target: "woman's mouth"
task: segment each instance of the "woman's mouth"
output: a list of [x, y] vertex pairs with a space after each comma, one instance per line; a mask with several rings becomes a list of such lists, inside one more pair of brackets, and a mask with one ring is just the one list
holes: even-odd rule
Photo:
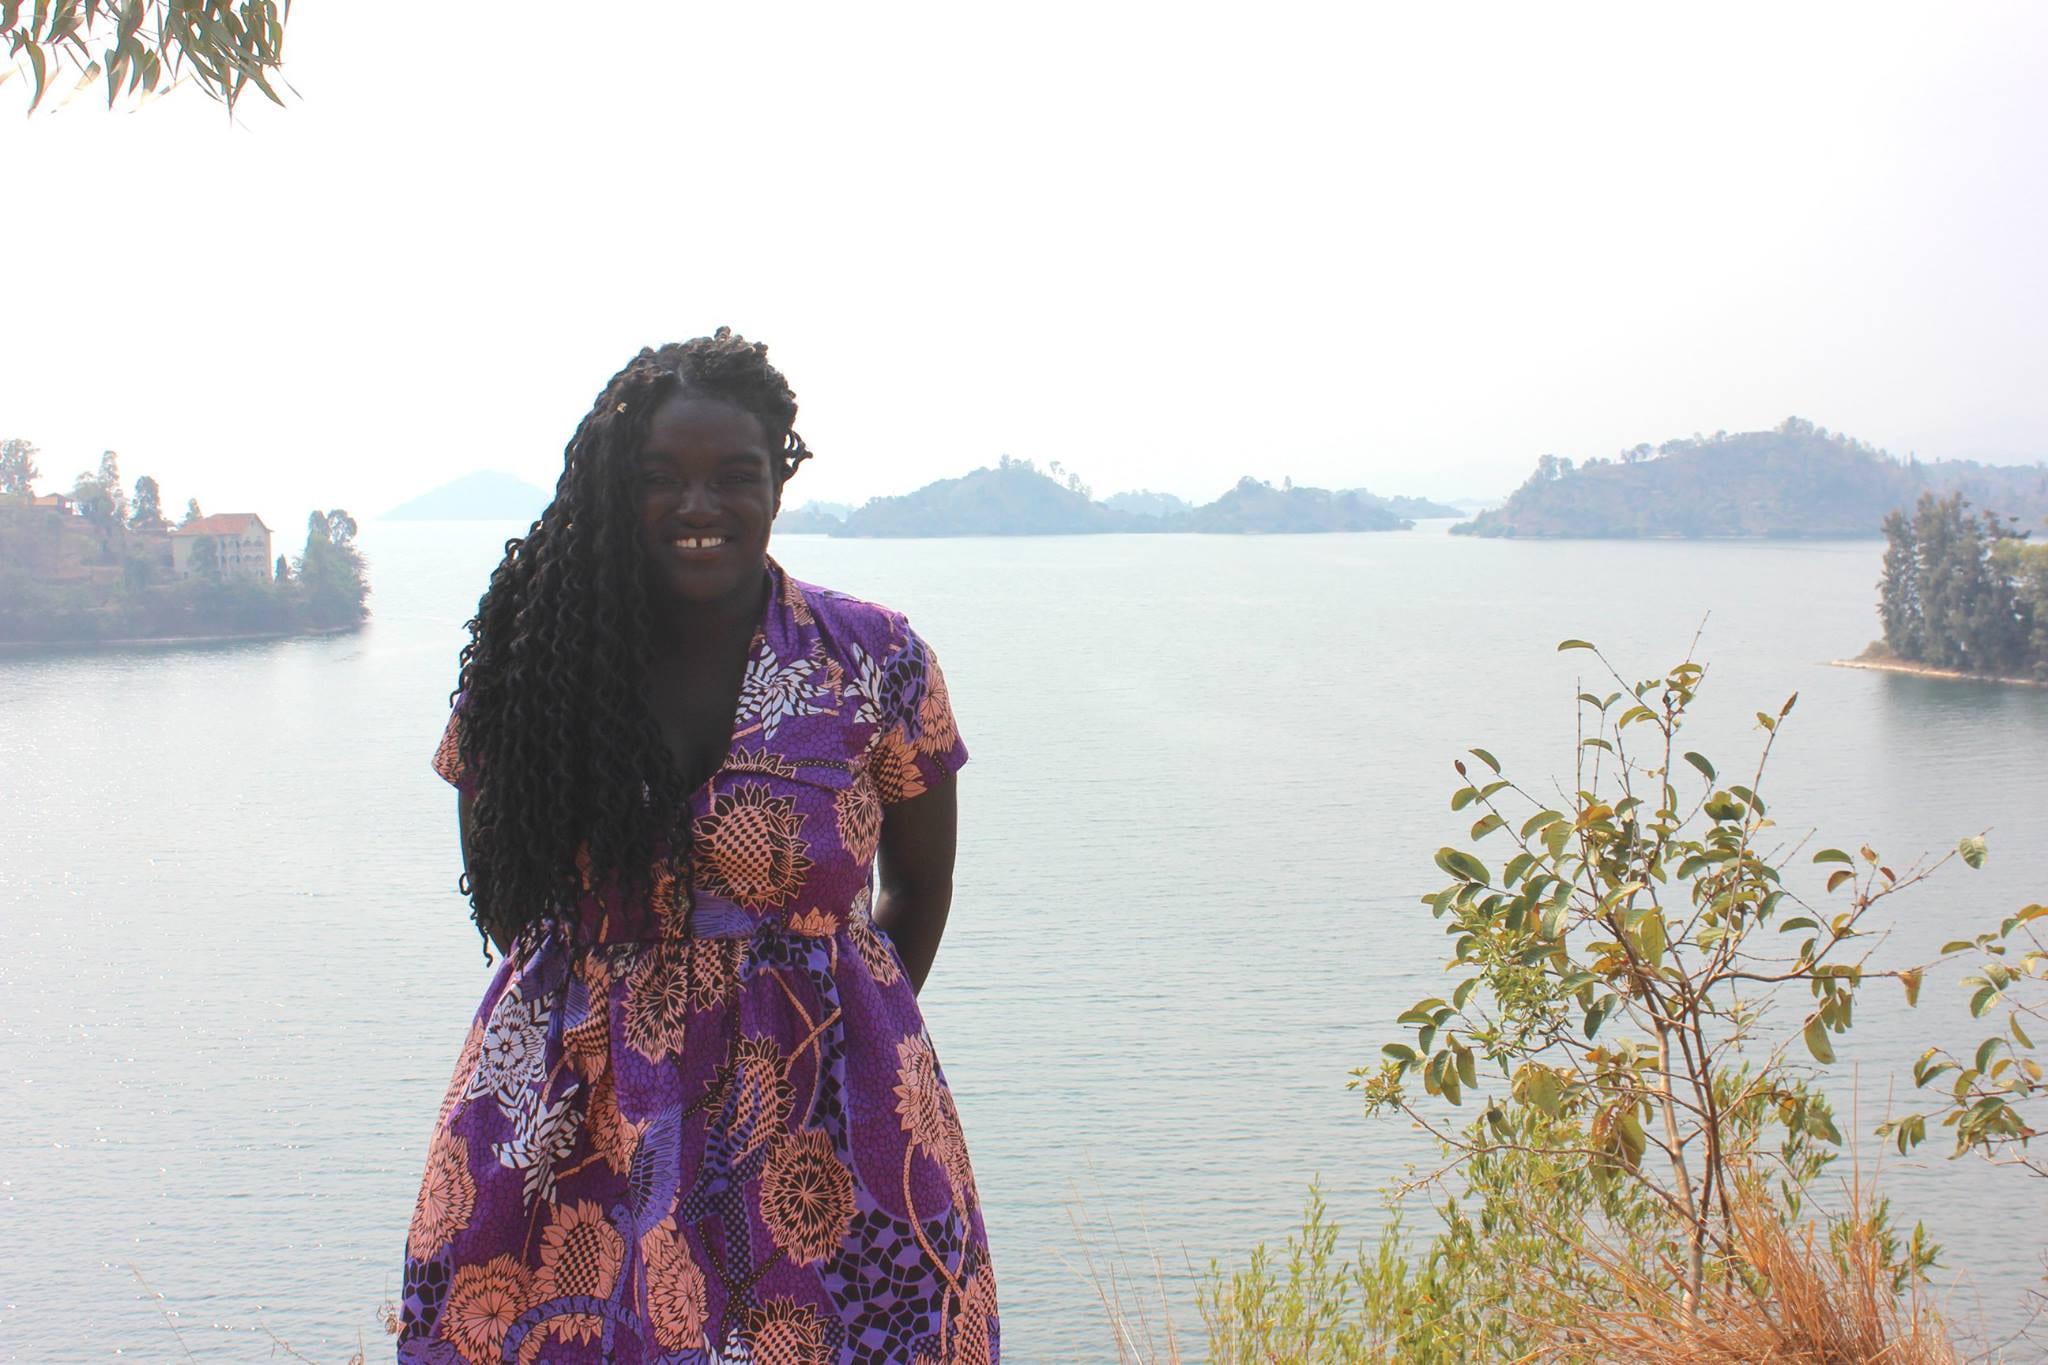
[[683, 550], [712, 550], [720, 548], [728, 543], [729, 538], [722, 535], [676, 536], [671, 543], [677, 548]]

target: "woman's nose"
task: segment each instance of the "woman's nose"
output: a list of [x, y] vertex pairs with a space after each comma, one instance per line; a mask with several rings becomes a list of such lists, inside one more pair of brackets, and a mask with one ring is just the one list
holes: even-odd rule
[[709, 484], [696, 480], [684, 480], [679, 491], [678, 511], [685, 516], [697, 515], [709, 510], [711, 504]]

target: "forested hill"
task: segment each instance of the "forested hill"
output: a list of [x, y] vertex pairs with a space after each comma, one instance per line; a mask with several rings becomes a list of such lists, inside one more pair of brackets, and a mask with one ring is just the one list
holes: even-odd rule
[[853, 511], [833, 534], [856, 537], [917, 537], [1072, 534], [1155, 528], [1156, 519], [1118, 512], [1093, 501], [1076, 480], [1063, 484], [1024, 461], [1005, 458], [998, 467], [977, 469], [963, 476], [935, 482], [908, 494], [876, 498]]
[[2048, 466], [1989, 466], [1966, 461], [1923, 463], [1899, 458], [1796, 417], [1771, 430], [1670, 441], [1654, 449], [1647, 445], [1580, 464], [1545, 454], [1530, 477], [1504, 504], [1452, 529], [1457, 534], [1540, 537], [1876, 537], [1888, 512], [1911, 505], [1922, 492], [1960, 491], [1985, 511], [2032, 528], [2048, 515]]
[[873, 499], [836, 524], [823, 518], [801, 517], [784, 529], [856, 537], [910, 537], [1189, 532], [1260, 534], [1396, 530], [1411, 526], [1401, 508], [1439, 510], [1438, 505], [1414, 498], [1385, 499], [1362, 490], [1338, 491], [1269, 483], [1248, 476], [1212, 503], [1195, 508], [1169, 495], [1148, 492], [1118, 495], [1105, 502], [1095, 501], [1086, 485], [1056, 464], [1043, 471], [1028, 461], [1004, 457], [998, 466], [939, 481], [905, 495]]
[[1181, 529], [1217, 533], [1293, 533], [1346, 531], [1374, 531], [1404, 529], [1413, 525], [1378, 500], [1354, 491], [1336, 492], [1320, 489], [1289, 486], [1281, 488], [1247, 477], [1217, 500], [1192, 511]]

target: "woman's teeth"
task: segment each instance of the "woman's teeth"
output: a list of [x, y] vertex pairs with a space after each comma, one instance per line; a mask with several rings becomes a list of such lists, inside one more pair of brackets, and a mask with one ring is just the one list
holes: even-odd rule
[[712, 549], [726, 544], [727, 538], [722, 536], [678, 537], [672, 542], [676, 547], [686, 549]]

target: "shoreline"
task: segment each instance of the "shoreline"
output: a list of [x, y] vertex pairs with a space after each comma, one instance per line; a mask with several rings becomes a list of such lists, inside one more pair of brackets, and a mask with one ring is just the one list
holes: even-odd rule
[[1829, 666], [1880, 671], [1904, 675], [1949, 680], [1958, 680], [2011, 686], [2048, 687], [2048, 680], [1973, 673], [1900, 660], [1860, 659], [1827, 660]]
[[123, 648], [172, 648], [184, 646], [273, 641], [346, 634], [362, 629], [362, 624], [351, 626], [320, 627], [278, 632], [263, 632], [210, 635], [130, 637], [108, 639], [48, 640], [0, 640], [0, 655], [28, 653]]

